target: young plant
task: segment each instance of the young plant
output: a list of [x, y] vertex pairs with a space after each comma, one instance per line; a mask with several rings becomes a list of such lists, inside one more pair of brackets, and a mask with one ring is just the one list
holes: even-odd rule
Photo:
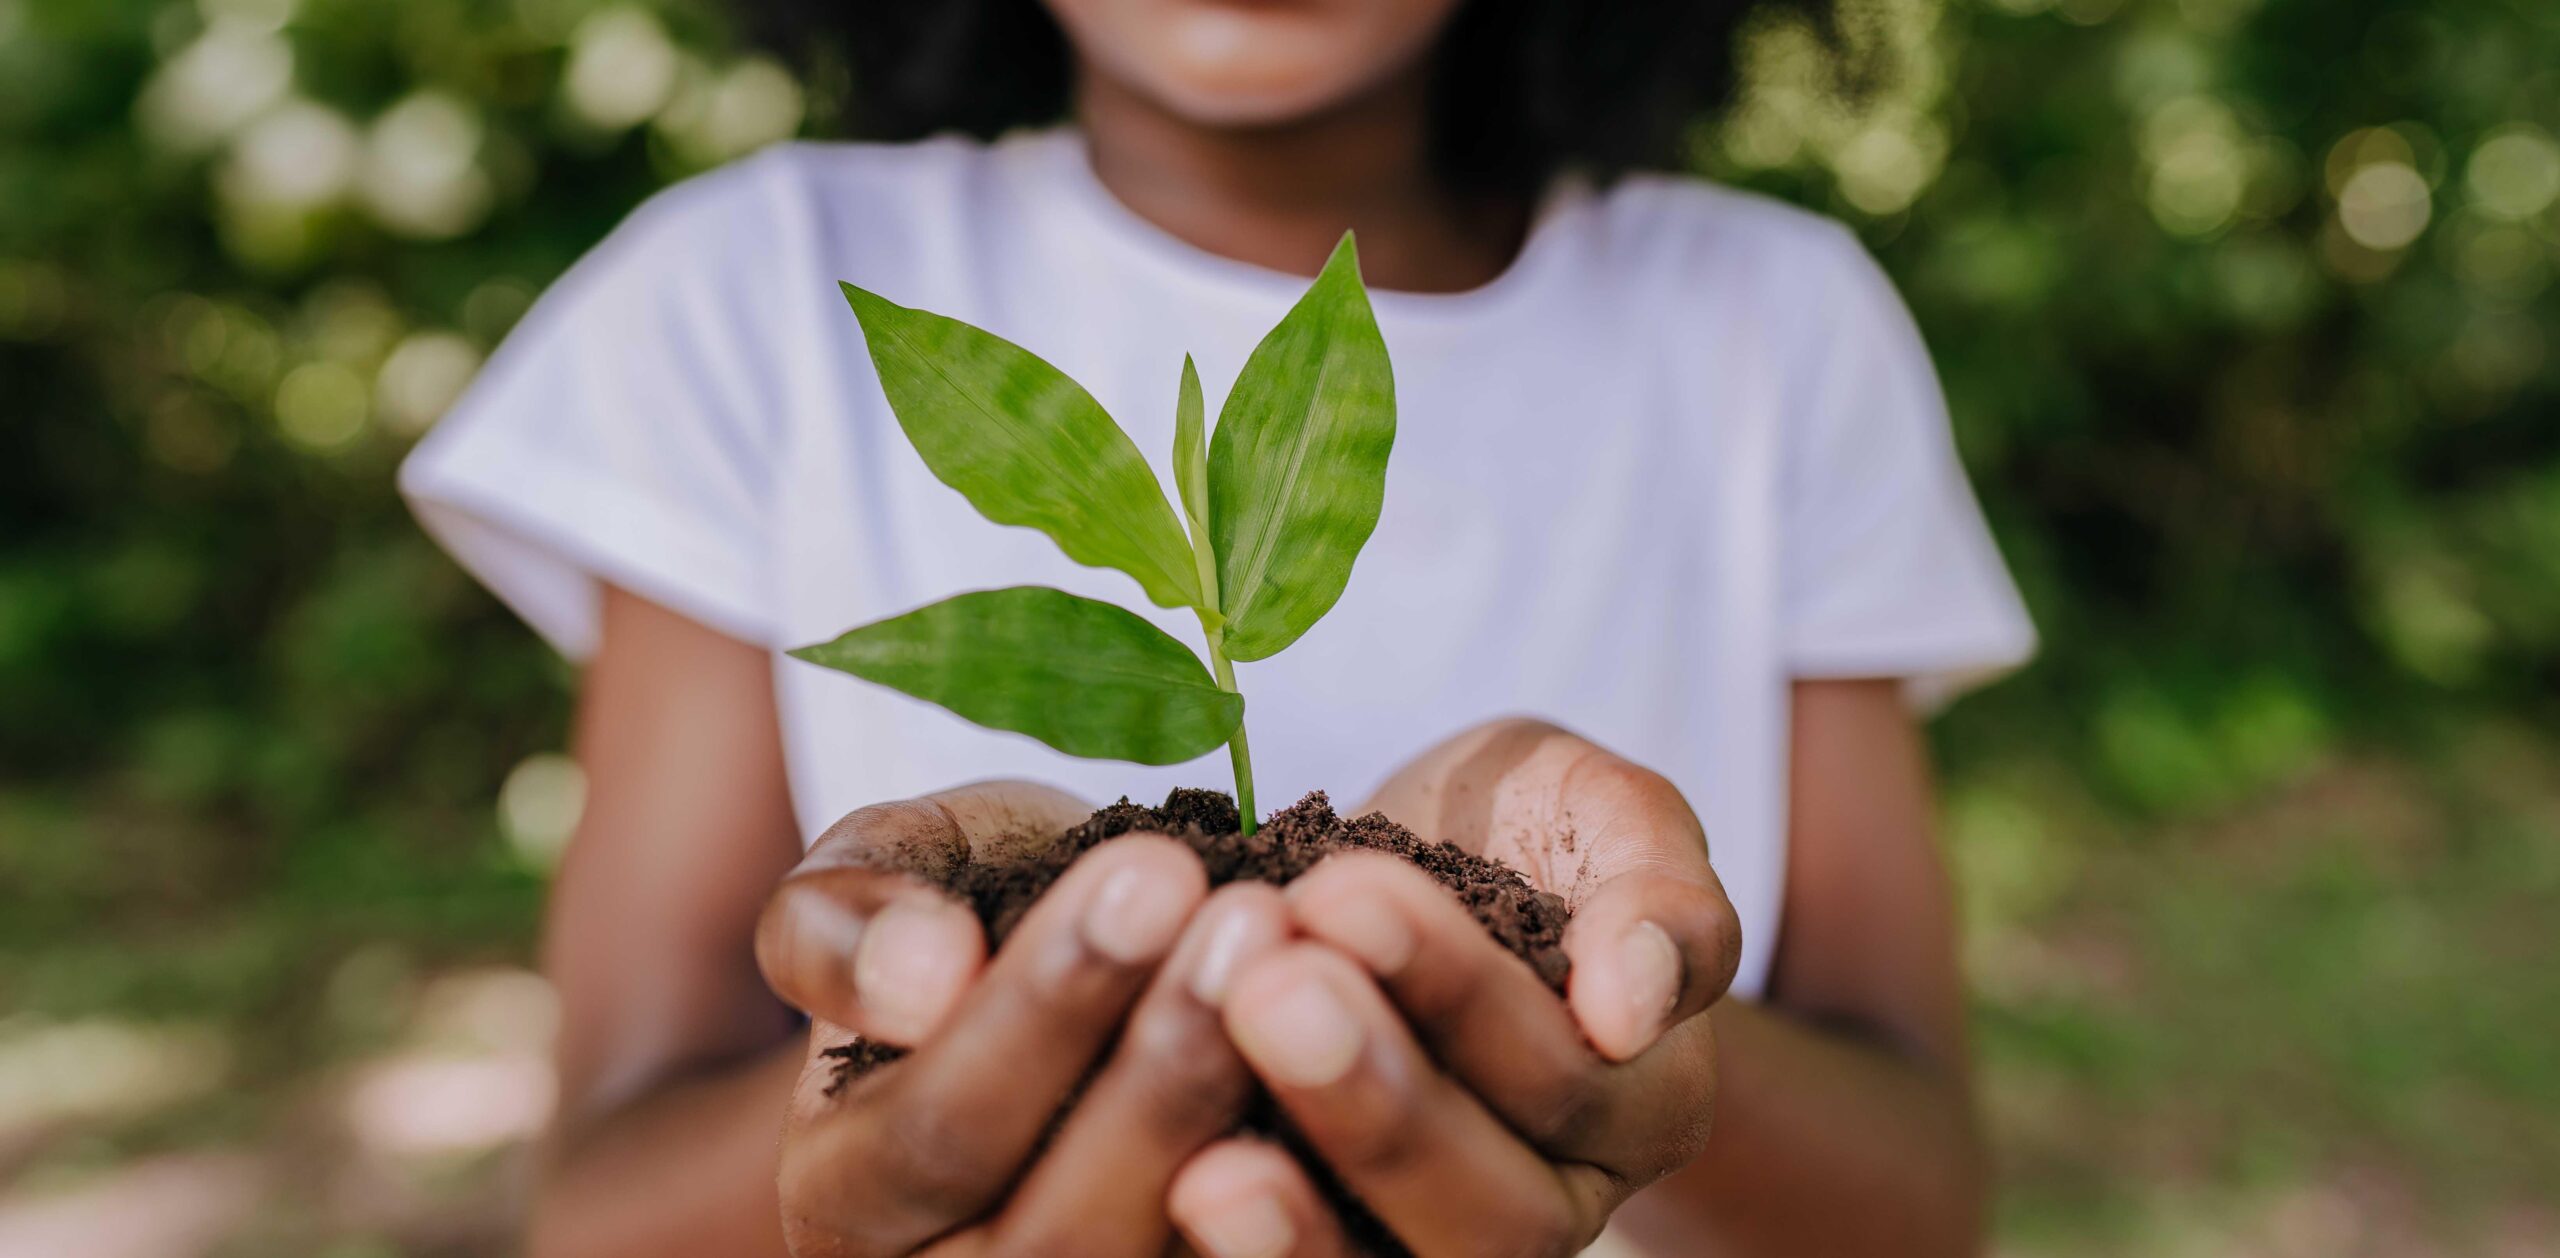
[[1157, 606], [1192, 608], [1205, 636], [1208, 665], [1148, 620], [1114, 605], [1032, 585], [962, 594], [790, 653], [943, 706], [978, 724], [1028, 735], [1072, 756], [1176, 764], [1228, 746], [1244, 834], [1256, 827], [1249, 747], [1233, 664], [1271, 657], [1294, 642], [1335, 604], [1379, 516], [1395, 422], [1391, 367], [1346, 233], [1310, 288], [1249, 356], [1223, 403], [1213, 435], [1203, 433], [1205, 405], [1196, 368], [1186, 354], [1177, 394], [1174, 457], [1180, 516], [1135, 445], [1087, 391], [1037, 356], [978, 328], [844, 285], [893, 413], [930, 470], [993, 522], [1038, 528], [1076, 562], [1126, 572]]

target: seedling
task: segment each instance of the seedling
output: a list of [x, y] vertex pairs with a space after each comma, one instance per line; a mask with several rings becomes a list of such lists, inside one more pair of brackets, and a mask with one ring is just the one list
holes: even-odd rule
[[1193, 609], [1204, 637], [1208, 664], [1151, 622], [1121, 607], [1036, 585], [965, 593], [789, 653], [940, 705], [978, 724], [1028, 735], [1072, 756], [1174, 765], [1228, 746], [1243, 834], [1255, 830], [1250, 752], [1233, 664], [1267, 658], [1290, 646], [1334, 605], [1379, 517], [1395, 423], [1391, 366], [1358, 272], [1354, 240], [1346, 233], [1309, 289], [1249, 356], [1221, 406], [1214, 434], [1203, 434], [1205, 403], [1196, 367], [1186, 354], [1178, 387], [1173, 459], [1179, 514], [1134, 443], [1085, 389], [1037, 356], [981, 329], [844, 285], [893, 413], [930, 470], [993, 522], [1038, 528], [1076, 562], [1126, 572], [1157, 606]]

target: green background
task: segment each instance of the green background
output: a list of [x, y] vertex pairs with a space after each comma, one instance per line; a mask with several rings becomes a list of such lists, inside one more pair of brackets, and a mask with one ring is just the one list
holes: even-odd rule
[[[2542, 0], [1852, 0], [1836, 54], [1781, 22], [1751, 40], [1742, 102], [1694, 129], [1694, 163], [1853, 221], [1896, 274], [1939, 356], [1970, 465], [2048, 643], [2030, 672], [1962, 703], [1937, 725], [2010, 1254], [2513, 1254], [2560, 1252], [2560, 966], [2560, 365], [2560, 9]], [[53, 1252], [373, 1255], [501, 1252], [541, 1105], [542, 989], [523, 978], [545, 877], [578, 790], [562, 751], [570, 672], [420, 538], [389, 490], [395, 462], [542, 286], [652, 188], [830, 116], [832, 91], [748, 52], [703, 7], [563, 0], [0, 0], [0, 1244], [76, 1235]]]

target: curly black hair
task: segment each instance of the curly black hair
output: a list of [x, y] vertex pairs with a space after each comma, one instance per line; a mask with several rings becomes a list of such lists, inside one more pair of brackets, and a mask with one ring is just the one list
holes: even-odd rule
[[[1566, 167], [1604, 180], [1627, 170], [1676, 166], [1683, 129], [1702, 111], [1722, 103], [1732, 87], [1734, 38], [1756, 0], [1466, 0], [1444, 33], [1435, 58], [1433, 159], [1452, 186], [1507, 194], [1531, 192]], [[989, 138], [1012, 128], [1060, 121], [1070, 112], [1071, 52], [1062, 31], [1037, 0], [751, 0], [751, 25], [767, 42], [845, 70], [846, 126], [857, 137], [900, 140], [953, 131]], [[1759, 0], [1823, 17], [1824, 0]]]

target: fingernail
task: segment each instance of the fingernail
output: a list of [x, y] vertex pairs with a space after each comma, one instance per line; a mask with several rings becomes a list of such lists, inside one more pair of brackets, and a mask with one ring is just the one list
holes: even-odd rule
[[1677, 1000], [1684, 966], [1675, 943], [1663, 929], [1651, 921], [1639, 921], [1625, 933], [1620, 943], [1625, 998], [1632, 1016], [1631, 1023], [1649, 1042]]
[[1234, 904], [1214, 904], [1207, 911], [1216, 915], [1204, 927], [1204, 933], [1186, 983], [1197, 1001], [1214, 1008], [1223, 1004], [1236, 969], [1262, 934], [1254, 914]]
[[1277, 1082], [1303, 1088], [1325, 1087], [1345, 1077], [1354, 1066], [1362, 1046], [1362, 1033], [1354, 1018], [1322, 979], [1304, 974], [1258, 1002], [1229, 1008], [1232, 1028], [1239, 1050], [1264, 1074]]
[[1210, 1215], [1191, 1221], [1188, 1229], [1196, 1242], [1212, 1258], [1283, 1258], [1296, 1243], [1295, 1226], [1285, 1210], [1268, 1195], [1254, 1194], [1226, 1205]]
[[1088, 945], [1121, 964], [1138, 964], [1159, 958], [1173, 945], [1191, 909], [1180, 883], [1166, 871], [1150, 865], [1133, 864], [1111, 873], [1088, 905], [1082, 923], [1082, 933]]
[[934, 908], [894, 900], [865, 925], [852, 963], [857, 992], [871, 1029], [880, 1036], [911, 1043], [927, 1034], [948, 1006], [961, 981], [964, 959], [955, 952], [947, 929]]

